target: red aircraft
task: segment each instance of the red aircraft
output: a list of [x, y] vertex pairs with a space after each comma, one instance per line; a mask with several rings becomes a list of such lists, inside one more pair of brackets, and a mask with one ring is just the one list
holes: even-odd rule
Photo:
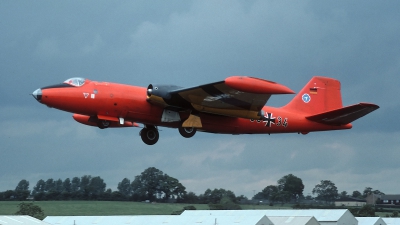
[[173, 85], [160, 85], [150, 84], [147, 88], [114, 83], [93, 81], [82, 78], [71, 78], [60, 84], [45, 87], [35, 90], [32, 95], [37, 101], [50, 107], [69, 112], [74, 113], [73, 118], [82, 124], [96, 126], [102, 129], [112, 127], [138, 127], [137, 123], [145, 124], [139, 133], [144, 143], [151, 145], [155, 144], [159, 138], [158, 126], [177, 128], [183, 137], [190, 138], [198, 131], [213, 133], [235, 134], [288, 133], [298, 133], [305, 134], [316, 131], [351, 129], [351, 122], [379, 108], [379, 106], [369, 103], [361, 103], [345, 107], [342, 106], [342, 102], [339, 81], [331, 78], [321, 77], [313, 77], [299, 93], [285, 106], [278, 108], [265, 106], [268, 100], [273, 94], [295, 94], [290, 88], [277, 83], [257, 78], [242, 76], [233, 76], [221, 81], [189, 88], [184, 88]]

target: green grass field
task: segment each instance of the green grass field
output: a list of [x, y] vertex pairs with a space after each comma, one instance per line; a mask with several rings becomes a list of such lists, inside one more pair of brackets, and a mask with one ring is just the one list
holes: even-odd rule
[[[46, 216], [85, 216], [108, 215], [169, 215], [175, 211], [181, 211], [185, 206], [192, 205], [199, 210], [208, 210], [209, 208], [207, 204], [200, 204], [156, 203], [126, 202], [108, 201], [37, 201], [32, 203], [42, 208]], [[0, 215], [11, 215], [18, 211], [18, 204], [21, 202], [15, 201], [0, 201]], [[242, 209], [285, 209], [283, 208], [291, 209], [291, 206], [276, 206], [272, 207], [265, 205], [241, 205]]]
[[[207, 204], [200, 204], [156, 203], [127, 202], [109, 201], [33, 201], [26, 201], [26, 203], [32, 203], [42, 208], [44, 212], [45, 216], [94, 216], [101, 215], [105, 216], [112, 215], [169, 215], [174, 212], [182, 210], [184, 206], [192, 205], [199, 210], [208, 210], [209, 208]], [[14, 215], [18, 210], [18, 204], [22, 202], [14, 201], [0, 201], [0, 215]], [[265, 209], [292, 209], [292, 205], [288, 204], [282, 205], [277, 205], [273, 206], [263, 205], [240, 205], [244, 210]], [[376, 212], [376, 216], [385, 217], [388, 212]]]
[[[104, 215], [168, 215], [175, 211], [183, 210], [181, 209], [189, 204], [177, 204], [155, 203], [127, 202], [105, 201], [37, 201], [32, 204], [34, 204], [42, 208], [46, 216], [80, 216], [87, 215], [85, 216]], [[8, 201], [0, 202], [0, 215], [8, 215], [13, 214], [18, 211], [18, 204], [21, 202]], [[208, 209], [208, 205], [193, 205], [198, 209]]]

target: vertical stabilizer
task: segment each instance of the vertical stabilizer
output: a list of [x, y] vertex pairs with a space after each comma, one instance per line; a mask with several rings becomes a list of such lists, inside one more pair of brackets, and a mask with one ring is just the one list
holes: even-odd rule
[[342, 108], [342, 101], [340, 87], [340, 82], [335, 79], [324, 77], [313, 77], [304, 87], [283, 109], [298, 111], [299, 113], [303, 113], [307, 115], [311, 115], [328, 111], [340, 108]]

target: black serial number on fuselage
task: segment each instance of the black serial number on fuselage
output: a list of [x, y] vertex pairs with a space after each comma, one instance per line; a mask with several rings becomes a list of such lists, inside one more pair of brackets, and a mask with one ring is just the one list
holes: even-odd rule
[[[288, 118], [283, 118], [279, 116], [277, 117], [273, 117], [272, 113], [267, 113], [264, 116], [263, 120], [256, 120], [258, 124], [259, 123], [264, 122], [266, 127], [271, 127], [273, 124], [277, 126], [282, 126], [286, 128], [288, 125]], [[256, 121], [254, 119], [250, 119], [251, 123], [252, 122]]]

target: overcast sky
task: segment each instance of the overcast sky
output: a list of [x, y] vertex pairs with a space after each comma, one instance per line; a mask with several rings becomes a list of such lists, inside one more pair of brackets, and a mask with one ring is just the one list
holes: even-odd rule
[[[400, 76], [400, 1], [267, 1], [263, 0], [241, 1], [95, 1], [0, 1], [0, 143], [0, 191], [14, 189], [21, 179], [28, 179], [31, 190], [39, 179], [62, 179], [85, 175], [100, 176], [113, 191], [123, 178], [133, 179], [148, 167], [155, 167], [176, 178], [189, 190], [201, 195], [208, 188], [223, 188], [232, 190], [236, 194], [250, 197], [269, 185], [274, 185], [281, 177], [291, 173], [303, 180], [306, 196], [322, 180], [332, 180], [340, 191], [363, 191], [366, 186], [389, 194], [400, 194], [400, 121]], [[307, 134], [243, 135], [238, 136], [197, 133], [192, 139], [185, 139], [174, 129], [162, 128], [159, 142], [153, 146], [144, 145], [139, 135], [140, 128], [106, 129], [85, 126], [74, 121], [71, 114], [46, 107], [29, 95], [38, 88], [61, 82], [71, 77], [85, 77], [92, 80], [115, 82], [143, 86], [153, 83], [173, 84], [188, 87], [221, 80], [232, 75], [248, 75], [274, 81], [285, 85], [297, 92], [316, 74], [341, 80], [344, 106], [366, 101], [378, 104], [380, 109], [354, 122], [352, 130], [314, 133]], [[294, 96], [272, 96], [268, 104], [274, 106], [283, 106]]]

